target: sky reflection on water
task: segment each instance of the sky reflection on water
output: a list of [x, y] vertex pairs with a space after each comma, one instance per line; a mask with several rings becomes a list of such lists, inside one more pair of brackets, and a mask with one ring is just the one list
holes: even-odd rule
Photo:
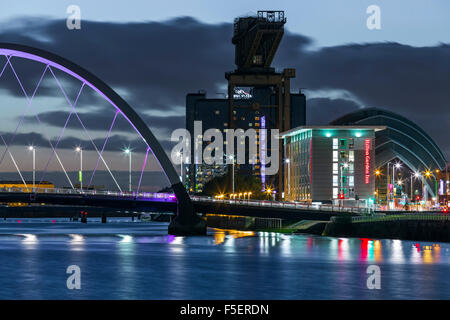
[[[7, 299], [260, 299], [449, 299], [450, 244], [446, 243], [415, 242], [411, 241], [321, 237], [305, 235], [286, 235], [276, 233], [210, 229], [208, 237], [175, 237], [166, 234], [167, 223], [142, 223], [117, 220], [107, 224], [93, 223], [83, 224], [57, 221], [53, 223], [26, 221], [0, 223], [0, 298]], [[82, 290], [68, 290], [66, 286], [66, 268], [73, 264], [80, 266], [82, 274]], [[382, 290], [368, 290], [366, 284], [368, 266], [375, 264], [381, 268]]]

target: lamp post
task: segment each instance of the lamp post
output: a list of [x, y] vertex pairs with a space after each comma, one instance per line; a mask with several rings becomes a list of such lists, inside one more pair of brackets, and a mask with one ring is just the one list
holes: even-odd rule
[[183, 159], [184, 161], [183, 157], [183, 153], [182, 152], [178, 152], [176, 153], [177, 157], [180, 157], [180, 180], [183, 185]]
[[291, 172], [290, 167], [290, 160], [288, 157], [286, 160], [285, 158], [285, 163], [287, 163], [288, 169], [288, 201], [291, 201], [290, 192], [290, 170]]
[[[375, 195], [375, 200], [377, 204], [379, 200], [378, 188], [376, 188]], [[380, 176], [381, 174], [381, 172], [378, 168], [375, 172], [375, 176], [376, 178]], [[374, 183], [377, 185], [377, 182]]]
[[82, 148], [80, 147], [76, 147], [75, 151], [80, 153], [80, 165], [79, 178], [80, 186], [80, 190], [81, 192], [83, 188], [82, 179], [83, 162], [83, 155]]
[[390, 179], [389, 168], [390, 162], [388, 162], [387, 165], [387, 175], [386, 173], [387, 179], [387, 184], [386, 201], [386, 205], [390, 204], [389, 203], [389, 192], [390, 194], [389, 189]]
[[234, 174], [234, 157], [233, 155], [229, 155], [228, 157], [232, 162], [232, 193], [236, 192], [235, 191], [235, 187]]
[[438, 190], [437, 176], [440, 171], [439, 169], [436, 169], [435, 172], [436, 173], [435, 178], [435, 188], [436, 204], [438, 204], [439, 203]]
[[35, 154], [36, 148], [34, 146], [30, 146], [28, 147], [29, 151], [32, 151], [32, 159], [33, 175], [33, 190], [35, 187]]
[[411, 177], [411, 191], [410, 189], [411, 203], [413, 200], [413, 178], [417, 178], [416, 179], [420, 177], [422, 175], [418, 172], [414, 172], [413, 176], [412, 174]]
[[436, 205], [437, 203], [437, 180], [434, 174], [428, 170], [425, 173], [425, 175], [428, 179], [431, 175], [435, 180], [436, 186], [435, 203]]
[[129, 191], [131, 194], [132, 184], [132, 180], [131, 176], [132, 172], [131, 169], [132, 171], [132, 167], [131, 163], [132, 165], [131, 155], [132, 153], [130, 149], [125, 149], [125, 155], [126, 153], [129, 157]]
[[[393, 167], [392, 179], [393, 185], [393, 200], [395, 200], [395, 195], [394, 191], [395, 185], [395, 169], [399, 169], [401, 168], [401, 164], [397, 162]], [[394, 204], [395, 206], [395, 203]]]

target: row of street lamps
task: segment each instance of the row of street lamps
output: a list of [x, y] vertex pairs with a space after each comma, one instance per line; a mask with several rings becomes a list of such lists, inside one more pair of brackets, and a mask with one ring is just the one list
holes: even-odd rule
[[[243, 193], [233, 193], [229, 194], [229, 200], [238, 198], [236, 199], [250, 200], [250, 198], [252, 194], [252, 192], [245, 192]], [[215, 195], [215, 199], [223, 199], [225, 198], [225, 194]]]
[[[82, 178], [83, 164], [83, 149], [79, 146], [75, 148], [75, 151], [80, 154], [80, 169], [79, 173], [80, 189], [81, 191], [83, 188]], [[29, 145], [28, 150], [32, 152], [33, 170], [33, 188], [35, 188], [35, 184], [36, 162], [36, 147], [34, 146], [30, 146]], [[124, 150], [124, 153], [128, 155], [129, 159], [129, 192], [131, 192], [132, 186], [132, 180], [131, 176], [132, 170], [131, 150], [128, 148]]]
[[[410, 180], [411, 188], [410, 192], [411, 202], [413, 198], [413, 178], [417, 179], [421, 178], [422, 184], [422, 193], [423, 191], [423, 187], [424, 179], [422, 178], [429, 178], [432, 176], [435, 180], [437, 183], [436, 177], [433, 173], [433, 172], [428, 169], [427, 170], [423, 172], [417, 171], [412, 173], [411, 177], [410, 175]], [[402, 164], [398, 163], [394, 163], [392, 167], [393, 167], [392, 178], [392, 184], [395, 185], [395, 169], [400, 169]], [[389, 192], [389, 168], [390, 162], [388, 162], [387, 165], [387, 192], [388, 190]], [[377, 177], [381, 175], [381, 170], [378, 169], [374, 172]], [[402, 179], [398, 179], [397, 182], [398, 185], [402, 185], [403, 183]], [[437, 202], [437, 191], [436, 189], [436, 204]], [[438, 169], [436, 169], [436, 173], [440, 173]], [[388, 191], [387, 193], [387, 197], [388, 195]]]

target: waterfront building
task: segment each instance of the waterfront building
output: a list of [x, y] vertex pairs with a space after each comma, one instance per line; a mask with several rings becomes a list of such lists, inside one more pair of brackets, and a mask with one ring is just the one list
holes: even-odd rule
[[[422, 201], [430, 200], [436, 197], [436, 191], [441, 202], [445, 199], [445, 186], [447, 161], [442, 151], [434, 140], [418, 125], [406, 117], [388, 110], [376, 108], [365, 108], [345, 115], [331, 122], [330, 125], [361, 125], [386, 126], [386, 130], [376, 131], [375, 148], [375, 165], [380, 175], [376, 178], [377, 202], [382, 204], [390, 202], [391, 208], [398, 203], [403, 193], [408, 199], [419, 197]], [[394, 192], [400, 189], [404, 192]], [[430, 173], [426, 177], [426, 171]]]
[[[258, 11], [257, 16], [241, 17], [235, 20], [232, 42], [235, 46], [235, 61], [237, 69], [224, 75], [228, 82], [228, 92], [219, 98], [208, 98], [205, 91], [188, 94], [186, 98], [186, 127], [191, 135], [191, 152], [192, 158], [185, 171], [186, 175], [187, 187], [190, 192], [201, 192], [205, 183], [215, 176], [221, 175], [234, 169], [236, 174], [260, 176], [262, 183], [262, 191], [267, 184], [282, 189], [282, 171], [275, 176], [266, 176], [265, 167], [261, 164], [259, 152], [256, 156], [256, 163], [242, 165], [215, 165], [195, 164], [195, 142], [201, 140], [201, 136], [195, 136], [194, 127], [194, 121], [201, 121], [203, 132], [212, 128], [219, 129], [225, 137], [227, 129], [255, 129], [258, 143], [267, 143], [267, 152], [272, 152], [269, 140], [265, 141], [267, 137], [260, 135], [260, 129], [277, 129], [281, 132], [305, 124], [306, 118], [306, 107], [305, 96], [300, 90], [291, 93], [290, 79], [295, 77], [295, 69], [284, 69], [278, 73], [271, 65], [273, 59], [284, 32], [284, 26], [286, 19], [283, 11]], [[207, 148], [208, 143], [202, 143], [200, 150]], [[282, 148], [278, 149], [280, 159]], [[244, 142], [248, 151], [248, 142]]]
[[338, 204], [340, 200], [350, 204], [367, 203], [374, 197], [375, 187], [374, 173], [375, 165], [375, 132], [386, 128], [381, 126], [305, 126], [292, 129], [281, 134], [283, 142], [285, 158], [283, 162], [284, 172], [284, 199], [288, 201], [321, 202]]
[[[6, 180], [8, 181], [0, 181], [0, 189], [15, 189], [22, 192], [31, 192], [33, 187], [33, 181], [25, 181], [25, 183], [22, 181], [12, 181]], [[54, 188], [54, 184], [50, 182], [46, 181], [41, 181], [43, 182], [36, 182], [35, 185], [34, 189], [52, 189]]]

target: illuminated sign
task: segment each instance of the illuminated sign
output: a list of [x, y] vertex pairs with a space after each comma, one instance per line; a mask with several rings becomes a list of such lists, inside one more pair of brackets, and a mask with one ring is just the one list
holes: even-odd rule
[[365, 150], [365, 166], [364, 164], [365, 172], [365, 184], [369, 184], [370, 180], [370, 151], [371, 141], [370, 139], [366, 139], [364, 140]]
[[241, 88], [234, 88], [234, 92], [233, 97], [235, 99], [250, 99], [252, 98], [252, 94], [248, 92]]
[[[261, 146], [260, 157], [261, 167], [260, 171], [262, 186], [262, 191], [265, 191], [265, 184], [266, 180], [265, 171], [265, 164], [266, 144], [266, 130], [261, 130], [260, 135], [260, 140]], [[266, 120], [265, 116], [261, 116], [260, 121], [260, 127], [261, 129], [265, 129], [266, 127]]]

